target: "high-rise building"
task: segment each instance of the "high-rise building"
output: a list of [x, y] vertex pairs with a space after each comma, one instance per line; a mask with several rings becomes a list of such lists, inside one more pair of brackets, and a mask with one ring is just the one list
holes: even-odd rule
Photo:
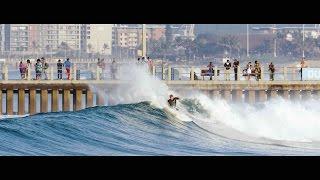
[[52, 51], [56, 51], [60, 49], [79, 50], [80, 50], [81, 46], [81, 25], [79, 24], [41, 24], [39, 25], [40, 35], [40, 39], [39, 44], [40, 48], [43, 52], [44, 50], [48, 51], [50, 50]]
[[29, 25], [27, 24], [5, 24], [4, 27], [4, 51], [20, 51], [20, 52], [29, 50]]
[[[133, 49], [139, 48], [140, 45], [141, 47], [142, 39], [142, 29], [141, 25], [116, 25], [118, 26], [114, 26], [113, 31], [112, 42], [113, 40], [112, 46], [117, 47]], [[165, 38], [165, 25], [147, 25], [146, 28], [147, 28], [146, 35], [147, 40], [160, 40], [161, 38]]]
[[4, 24], [0, 24], [0, 52], [3, 52], [4, 50], [4, 41], [5, 37], [4, 39], [5, 35], [4, 37], [5, 33], [4, 35], [5, 31], [4, 30], [5, 25]]
[[105, 54], [109, 55], [111, 54], [112, 44], [112, 29], [113, 25], [111, 24], [90, 24], [90, 30], [88, 35], [87, 36], [87, 46], [88, 52]]

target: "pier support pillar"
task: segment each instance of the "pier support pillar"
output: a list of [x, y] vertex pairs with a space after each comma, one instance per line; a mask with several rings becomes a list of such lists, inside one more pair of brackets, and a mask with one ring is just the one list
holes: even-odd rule
[[275, 90], [271, 90], [270, 93], [270, 99], [274, 99], [277, 98], [278, 94], [277, 96], [277, 91]]
[[213, 90], [211, 91], [212, 95], [211, 95], [213, 99], [216, 98], [220, 98], [220, 94], [219, 90]]
[[96, 101], [98, 106], [104, 106], [105, 104], [104, 100], [105, 96], [105, 95], [104, 91], [97, 91], [96, 97]]
[[248, 103], [250, 104], [254, 104], [255, 102], [255, 90], [248, 90]]
[[229, 90], [223, 90], [222, 93], [223, 97], [227, 102], [231, 101], [231, 91]]
[[34, 89], [29, 89], [29, 114], [32, 115], [36, 114], [36, 90]]
[[291, 90], [290, 93], [291, 93], [290, 98], [292, 100], [297, 101], [295, 100], [300, 100], [300, 91], [298, 90]]
[[24, 115], [25, 113], [25, 89], [19, 89], [18, 92], [18, 115]]
[[238, 102], [243, 102], [243, 97], [242, 99], [243, 93], [243, 91], [241, 90], [235, 90], [232, 97], [233, 101]]
[[73, 102], [74, 106], [73, 111], [77, 111], [82, 109], [82, 89], [77, 89], [73, 90], [75, 91], [73, 95], [74, 99], [73, 97], [74, 101]]
[[306, 100], [311, 99], [312, 95], [312, 94], [310, 90], [306, 90], [302, 92], [302, 100]]
[[0, 115], [4, 114], [2, 112], [2, 89], [0, 87]]
[[194, 68], [192, 66], [191, 69], [190, 75], [191, 81], [194, 81]]
[[41, 113], [47, 113], [48, 111], [48, 90], [46, 89], [41, 89], [41, 103], [40, 108], [41, 106], [40, 110], [41, 108]]
[[258, 92], [259, 102], [265, 102], [267, 99], [267, 95], [265, 90], [259, 90]]
[[281, 94], [282, 98], [288, 100], [289, 98], [289, 91], [288, 90], [285, 90], [281, 91]]
[[89, 89], [87, 89], [86, 96], [86, 108], [91, 107], [93, 107], [93, 92]]
[[6, 100], [6, 109], [7, 115], [13, 115], [13, 89], [7, 89]]
[[172, 76], [171, 71], [171, 66], [168, 66], [167, 75], [167, 81], [171, 81]]
[[51, 111], [54, 112], [58, 112], [58, 103], [59, 95], [58, 97], [59, 92], [58, 89], [52, 89], [51, 107]]
[[63, 111], [70, 111], [70, 90], [68, 89], [64, 89], [63, 92]]
[[315, 92], [314, 90], [314, 94], [315, 98], [319, 100], [320, 98], [320, 90], [316, 90]]

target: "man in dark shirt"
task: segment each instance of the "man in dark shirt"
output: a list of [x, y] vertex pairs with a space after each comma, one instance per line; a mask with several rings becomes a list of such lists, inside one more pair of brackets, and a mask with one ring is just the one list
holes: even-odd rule
[[225, 70], [226, 68], [225, 73], [225, 79], [229, 81], [230, 79], [230, 72], [231, 64], [228, 59], [227, 62], [224, 64]]
[[173, 95], [168, 96], [170, 97], [168, 101], [169, 106], [171, 107], [175, 107], [176, 105], [176, 100], [180, 99], [178, 97], [174, 97]]
[[239, 80], [238, 79], [238, 73], [239, 61], [236, 59], [235, 58], [233, 65], [235, 77], [235, 81]]
[[273, 63], [271, 62], [269, 65], [270, 76], [270, 80], [273, 81], [274, 81], [274, 76], [275, 68]]
[[63, 64], [62, 64], [60, 59], [59, 59], [57, 64], [58, 78], [59, 79], [61, 80], [62, 78], [62, 74]]

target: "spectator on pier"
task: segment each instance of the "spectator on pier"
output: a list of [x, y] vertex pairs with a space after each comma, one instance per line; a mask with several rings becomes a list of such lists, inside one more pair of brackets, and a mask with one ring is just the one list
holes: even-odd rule
[[303, 78], [302, 75], [303, 77], [302, 73], [304, 67], [305, 69], [307, 66], [305, 60], [305, 58], [303, 57], [300, 62], [300, 72], [299, 70], [301, 79], [301, 82]]
[[35, 65], [36, 76], [36, 80], [42, 79], [41, 78], [42, 68], [42, 64], [40, 59], [37, 59], [37, 61]]
[[270, 81], [274, 81], [274, 76], [275, 68], [272, 62], [269, 64], [269, 69], [268, 69], [270, 72]]
[[211, 61], [207, 67], [209, 68], [208, 71], [209, 75], [210, 73], [210, 80], [212, 80], [212, 78], [214, 71], [213, 69], [214, 65], [212, 63]]
[[259, 81], [261, 78], [261, 67], [259, 62], [257, 61], [255, 61], [254, 70], [255, 76], [257, 81]]
[[25, 67], [23, 61], [21, 60], [19, 64], [19, 67], [21, 79], [25, 79]]
[[31, 71], [31, 62], [28, 58], [26, 66], [26, 70], [25, 75], [26, 73], [26, 80], [29, 76], [29, 71]]
[[57, 65], [57, 67], [58, 79], [62, 80], [62, 74], [63, 68], [63, 64], [62, 64], [60, 59], [59, 58]]
[[45, 80], [48, 80], [47, 69], [48, 71], [49, 65], [46, 61], [44, 57], [41, 58], [42, 62], [42, 66], [43, 74], [45, 78]]
[[247, 80], [250, 80], [250, 76], [252, 75], [252, 66], [251, 62], [249, 62], [246, 67], [245, 72], [246, 77], [247, 75]]
[[110, 68], [111, 73], [111, 77], [113, 80], [116, 79], [117, 67], [116, 61], [114, 60], [113, 60], [111, 65]]
[[147, 57], [147, 62], [150, 74], [154, 73], [153, 72], [153, 61], [149, 58], [151, 57]]
[[235, 81], [239, 80], [238, 79], [238, 73], [239, 61], [236, 59], [234, 59], [233, 65], [235, 77]]
[[68, 57], [65, 62], [64, 60], [64, 66], [66, 70], [67, 79], [70, 80], [70, 75], [71, 63]]
[[225, 71], [225, 80], [229, 81], [230, 79], [230, 72], [231, 64], [229, 60], [229, 58], [225, 64], [224, 63]]

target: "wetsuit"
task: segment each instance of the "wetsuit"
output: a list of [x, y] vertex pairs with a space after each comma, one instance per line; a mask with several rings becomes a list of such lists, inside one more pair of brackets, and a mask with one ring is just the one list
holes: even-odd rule
[[175, 97], [171, 100], [170, 98], [168, 101], [169, 106], [174, 107], [176, 106], [176, 100], [180, 99], [177, 97]]

